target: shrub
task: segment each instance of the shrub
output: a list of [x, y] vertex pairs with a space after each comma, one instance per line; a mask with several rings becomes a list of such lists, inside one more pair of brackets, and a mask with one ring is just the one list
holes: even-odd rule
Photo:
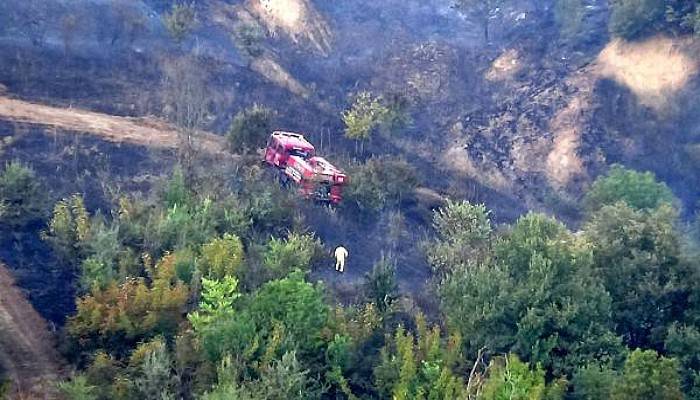
[[227, 133], [227, 137], [231, 151], [237, 151], [246, 152], [263, 146], [265, 140], [271, 131], [274, 113], [271, 109], [258, 105], [254, 105], [236, 114]]
[[351, 169], [350, 173], [351, 179], [345, 193], [347, 200], [354, 203], [362, 210], [375, 211], [383, 209], [386, 205], [399, 203], [405, 194], [411, 192], [417, 186], [419, 181], [415, 170], [411, 164], [401, 158], [383, 157], [378, 157], [369, 159], [365, 164], [360, 164]]
[[596, 179], [583, 201], [585, 206], [589, 211], [595, 211], [606, 205], [611, 205], [621, 201], [635, 209], [654, 209], [665, 203], [670, 204], [675, 203], [675, 197], [665, 183], [657, 181], [655, 175], [650, 172], [639, 172], [625, 168], [619, 165], [613, 165], [607, 174]]
[[53, 216], [49, 222], [48, 227], [42, 234], [42, 238], [50, 244], [56, 254], [67, 264], [76, 264], [80, 259], [84, 249], [84, 245], [87, 241], [90, 231], [90, 225], [89, 216], [86, 210], [82, 196], [76, 194], [70, 197], [63, 199], [56, 204], [53, 211]]
[[244, 254], [243, 245], [239, 237], [226, 233], [221, 238], [217, 238], [202, 246], [201, 255], [197, 262], [198, 267], [203, 276], [212, 279], [221, 279], [228, 276], [233, 276], [241, 266], [244, 260]]
[[46, 200], [46, 193], [32, 169], [18, 161], [14, 161], [6, 164], [4, 169], [0, 175], [0, 223], [15, 227], [21, 227], [44, 218]]
[[309, 234], [302, 234], [292, 233], [284, 240], [274, 238], [269, 242], [264, 255], [264, 264], [274, 277], [280, 278], [285, 276], [294, 270], [309, 271], [312, 258], [321, 246], [319, 241]]
[[609, 24], [609, 29], [612, 34], [627, 39], [633, 39], [648, 31], [661, 23], [664, 16], [665, 8], [663, 1], [655, 0], [613, 0], [610, 5], [611, 9]]
[[166, 28], [175, 41], [182, 42], [187, 35], [189, 35], [194, 28], [196, 21], [196, 13], [193, 2], [189, 4], [185, 3], [179, 4], [173, 4], [170, 12], [162, 18]]

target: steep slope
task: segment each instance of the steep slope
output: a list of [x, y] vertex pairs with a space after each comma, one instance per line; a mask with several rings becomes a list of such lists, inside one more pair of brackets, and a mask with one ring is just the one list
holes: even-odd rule
[[14, 284], [14, 280], [11, 274], [4, 266], [0, 264], [0, 362], [12, 384], [10, 395], [10, 399], [58, 399], [55, 385], [62, 375], [62, 362], [54, 347], [54, 336], [48, 331], [46, 322], [35, 310], [22, 293]]

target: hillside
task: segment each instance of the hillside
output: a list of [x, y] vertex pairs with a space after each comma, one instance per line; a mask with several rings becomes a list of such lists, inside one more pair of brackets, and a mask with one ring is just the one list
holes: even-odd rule
[[[489, 400], [522, 396], [538, 400], [700, 398], [700, 45], [700, 4], [687, 0], [358, 0], [336, 1], [304, 0], [3, 0], [0, 7], [0, 267], [0, 335], [0, 366], [16, 389], [52, 399], [60, 389], [47, 382], [66, 379], [60, 390], [70, 399], [218, 400], [449, 399]], [[260, 157], [273, 130], [302, 132], [318, 153], [348, 174], [338, 206], [310, 201]], [[342, 244], [350, 253], [345, 273], [334, 271], [333, 250]]]
[[48, 328], [46, 321], [38, 314], [27, 300], [23, 292], [14, 285], [14, 281], [11, 274], [4, 266], [0, 265], [0, 350], [0, 366], [11, 383], [8, 399], [58, 399], [58, 394], [54, 386], [55, 382], [63, 375], [63, 363], [55, 349], [55, 338]]

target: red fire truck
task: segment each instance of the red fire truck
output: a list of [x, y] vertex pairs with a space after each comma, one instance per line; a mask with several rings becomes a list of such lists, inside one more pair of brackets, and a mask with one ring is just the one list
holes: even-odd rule
[[342, 199], [342, 188], [347, 182], [347, 176], [339, 169], [322, 157], [316, 156], [314, 146], [305, 139], [303, 135], [291, 132], [275, 131], [270, 137], [265, 152], [264, 162], [279, 170], [280, 180], [285, 184], [293, 183], [298, 187], [299, 191], [303, 196], [321, 202], [338, 205]]

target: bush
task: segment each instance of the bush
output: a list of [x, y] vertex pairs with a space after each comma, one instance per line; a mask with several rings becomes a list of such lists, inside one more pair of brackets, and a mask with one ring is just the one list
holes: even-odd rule
[[268, 244], [264, 257], [264, 264], [274, 277], [281, 278], [287, 275], [294, 270], [309, 271], [311, 266], [311, 260], [321, 246], [320, 242], [311, 235], [292, 233], [287, 239], [281, 240], [273, 238]]
[[555, 19], [559, 28], [561, 36], [566, 39], [571, 39], [580, 33], [581, 25], [586, 12], [585, 5], [583, 0], [557, 0], [554, 8]]
[[45, 214], [46, 198], [46, 193], [32, 169], [18, 161], [14, 161], [6, 164], [4, 169], [0, 175], [0, 223], [6, 224], [13, 227], [20, 227], [37, 221], [43, 218]]
[[350, 182], [345, 192], [346, 199], [356, 204], [360, 209], [370, 211], [378, 211], [389, 205], [399, 203], [406, 193], [410, 193], [417, 186], [419, 181], [414, 167], [403, 159], [388, 157], [376, 157], [369, 160], [365, 163], [356, 166], [350, 170]]
[[264, 146], [265, 140], [271, 132], [274, 113], [271, 109], [259, 105], [255, 105], [237, 113], [233, 120], [226, 136], [228, 140], [231, 152], [247, 152], [260, 147]]
[[680, 380], [678, 372], [678, 364], [676, 360], [659, 356], [655, 351], [638, 349], [630, 354], [625, 364], [622, 376], [615, 384], [612, 391], [611, 400], [627, 400], [650, 399], [679, 400], [684, 398], [680, 388]]
[[212, 279], [221, 279], [228, 276], [234, 276], [241, 266], [244, 259], [244, 251], [242, 242], [239, 237], [226, 233], [221, 238], [217, 238], [210, 242], [202, 246], [200, 258], [197, 260], [198, 267], [203, 276]]
[[675, 202], [675, 197], [665, 183], [657, 181], [655, 175], [650, 172], [639, 172], [625, 168], [619, 165], [613, 165], [607, 174], [596, 179], [586, 196], [584, 200], [584, 204], [588, 211], [595, 211], [606, 205], [611, 205], [621, 201], [635, 209], [651, 209], [658, 208], [662, 203], [671, 204]]
[[49, 222], [47, 230], [42, 233], [42, 239], [48, 242], [59, 257], [65, 264], [74, 265], [78, 263], [84, 253], [84, 246], [89, 236], [90, 230], [90, 225], [89, 216], [86, 210], [82, 196], [76, 194], [70, 197], [63, 199], [56, 204], [53, 211], [53, 216]]
[[173, 4], [170, 12], [162, 18], [166, 28], [175, 41], [182, 42], [187, 35], [193, 30], [196, 22], [196, 14], [193, 2], [189, 4], [185, 3], [179, 4]]
[[661, 24], [664, 16], [665, 6], [663, 1], [655, 0], [613, 0], [610, 5], [611, 9], [609, 24], [609, 29], [612, 35], [628, 39], [633, 39], [653, 29]]

